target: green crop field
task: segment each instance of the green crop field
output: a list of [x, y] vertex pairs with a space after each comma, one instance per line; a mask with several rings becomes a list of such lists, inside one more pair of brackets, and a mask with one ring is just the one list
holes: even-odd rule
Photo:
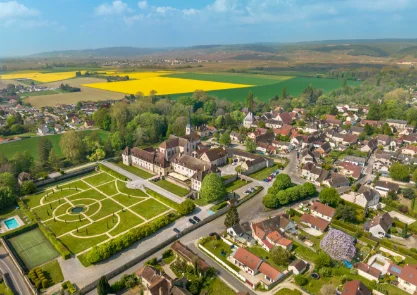
[[37, 215], [42, 221], [73, 254], [82, 254], [92, 247], [124, 233], [133, 228], [142, 225], [156, 217], [172, 212], [174, 209], [140, 190], [126, 189], [126, 183], [104, 172], [100, 172], [80, 177], [30, 196], [25, 196], [23, 200], [33, 213]]
[[[311, 84], [312, 87], [321, 89], [326, 93], [341, 87], [343, 83], [343, 80], [321, 78], [305, 77], [294, 77], [289, 79], [279, 80], [272, 84], [267, 75], [262, 75], [262, 78], [254, 78], [252, 85], [260, 84], [252, 87], [208, 91], [209, 94], [217, 97], [220, 99], [226, 99], [230, 101], [244, 101], [249, 91], [253, 92], [255, 97], [263, 101], [267, 101], [276, 95], [281, 95], [282, 90], [285, 86], [288, 94], [294, 96], [298, 96], [307, 87]], [[188, 74], [182, 74], [184, 78], [192, 78], [197, 79], [199, 76], [201, 80], [203, 76], [207, 76], [207, 79], [211, 79], [215, 81], [223, 79], [224, 75], [208, 74], [197, 74], [192, 73]], [[239, 81], [250, 83], [252, 78], [247, 79], [244, 75], [239, 76], [232, 76], [230, 77], [236, 84]], [[182, 96], [191, 95], [189, 93], [171, 95], [171, 98], [176, 99]], [[358, 86], [362, 82], [356, 81], [348, 81], [348, 85], [353, 86]], [[279, 78], [283, 76], [275, 76]], [[249, 75], [252, 77], [255, 75]]]
[[[17, 152], [29, 151], [36, 161], [38, 159], [37, 144], [40, 138], [41, 137], [30, 137], [32, 138], [27, 138], [17, 141], [0, 145], [0, 154], [6, 155], [5, 156], [10, 159], [13, 158], [14, 154]], [[46, 137], [53, 143], [53, 149], [60, 157], [62, 154], [59, 144], [62, 134], [55, 135], [48, 136]], [[85, 134], [88, 134], [92, 132], [97, 132], [101, 139], [105, 140], [109, 137], [109, 132], [101, 130], [92, 131], [91, 129], [87, 131], [81, 131]]]

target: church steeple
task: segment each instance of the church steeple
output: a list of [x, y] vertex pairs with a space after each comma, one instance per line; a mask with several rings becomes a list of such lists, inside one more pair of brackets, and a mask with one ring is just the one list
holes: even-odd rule
[[186, 135], [189, 135], [194, 131], [192, 126], [191, 123], [190, 110], [188, 113], [188, 122], [186, 126]]

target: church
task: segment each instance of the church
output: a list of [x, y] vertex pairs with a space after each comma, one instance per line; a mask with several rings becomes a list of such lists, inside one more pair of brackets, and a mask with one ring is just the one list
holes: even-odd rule
[[171, 135], [156, 148], [151, 147], [143, 149], [135, 147], [131, 149], [127, 146], [122, 153], [123, 165], [134, 166], [159, 176], [163, 176], [170, 181], [186, 185], [196, 192], [200, 191], [202, 182], [205, 176], [211, 173], [216, 173], [221, 174], [217, 166], [219, 163], [224, 164], [227, 162], [227, 154], [222, 147], [210, 150], [201, 143], [199, 135], [194, 131], [189, 114], [185, 135], [181, 136]]

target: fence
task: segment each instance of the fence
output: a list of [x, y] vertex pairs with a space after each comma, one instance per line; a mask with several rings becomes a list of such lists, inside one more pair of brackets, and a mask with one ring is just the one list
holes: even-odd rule
[[15, 258], [12, 252], [4, 238], [1, 238], [1, 241], [5, 249], [9, 256], [12, 260], [18, 270], [22, 276], [26, 284], [29, 288], [33, 295], [34, 294], [39, 294], [38, 292], [31, 283], [25, 273], [21, 266]]
[[[228, 211], [228, 206], [219, 210], [215, 213], [211, 215], [199, 222], [185, 229], [177, 235], [172, 237], [140, 255], [131, 260], [125, 264], [110, 272], [102, 275], [106, 276], [108, 280], [120, 274], [124, 271], [130, 268], [149, 257], [153, 255], [160, 250], [171, 244], [183, 236], [216, 219]], [[76, 294], [85, 294], [90, 292], [97, 287], [98, 281], [94, 281], [80, 289]], [[254, 193], [250, 194], [238, 202], [238, 206], [248, 200], [253, 197], [263, 189], [263, 187], [259, 187]], [[136, 242], [140, 244], [140, 241]], [[133, 248], [136, 245], [132, 245]]]
[[42, 186], [56, 182], [66, 179], [70, 178], [83, 174], [93, 171], [94, 171], [97, 165], [93, 166], [92, 166], [84, 168], [65, 174], [55, 177], [42, 180], [34, 182], [36, 183], [34, 184], [38, 187]]
[[236, 174], [228, 178], [223, 181], [224, 185], [226, 185], [233, 182], [238, 179], [238, 175]]

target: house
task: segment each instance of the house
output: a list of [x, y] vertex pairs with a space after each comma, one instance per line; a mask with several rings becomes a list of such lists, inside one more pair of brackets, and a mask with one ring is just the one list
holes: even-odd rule
[[378, 146], [376, 139], [372, 139], [370, 140], [365, 144], [361, 147], [360, 151], [363, 152], [373, 152]]
[[25, 172], [21, 172], [20, 174], [19, 172], [18, 179], [18, 184], [21, 185], [23, 184], [23, 182], [31, 180], [31, 177], [29, 173]]
[[266, 120], [265, 121], [265, 126], [268, 128], [272, 128], [270, 129], [277, 128], [281, 128], [283, 124], [283, 122], [281, 121], [276, 120], [272, 119], [268, 119]]
[[37, 130], [37, 134], [40, 136], [44, 136], [45, 135], [50, 134], [50, 128], [49, 130], [48, 126], [44, 125], [40, 125]]
[[343, 137], [342, 144], [348, 146], [355, 144], [358, 140], [358, 136], [353, 134], [347, 134]]
[[316, 167], [312, 162], [308, 162], [302, 167], [301, 172], [301, 176], [306, 179], [311, 181], [315, 181], [319, 178], [323, 171], [323, 169]]
[[386, 236], [393, 223], [393, 219], [391, 217], [388, 212], [387, 212], [383, 214], [379, 214], [372, 219], [372, 221], [368, 222], [365, 223], [364, 228], [365, 231], [369, 231], [373, 236], [378, 238], [382, 238]]
[[389, 191], [398, 192], [399, 190], [399, 186], [398, 184], [385, 181], [377, 181], [375, 184], [375, 189], [378, 190], [384, 197]]
[[238, 242], [247, 246], [252, 246], [254, 245], [256, 241], [252, 238], [251, 233], [252, 231], [250, 226], [247, 222], [243, 224], [237, 224], [232, 227], [228, 228], [227, 231], [228, 235], [236, 242]]
[[295, 117], [289, 113], [287, 112], [282, 112], [277, 115], [275, 119], [278, 121], [282, 122], [282, 124], [290, 125]]
[[239, 149], [227, 148], [226, 150], [228, 154], [228, 157], [232, 158], [237, 159], [238, 162], [241, 162], [241, 166], [242, 172], [246, 174], [250, 174], [255, 172], [266, 167], [270, 167], [275, 163], [272, 159], [253, 154], [243, 151]]
[[407, 121], [403, 120], [387, 119], [386, 122], [391, 127], [393, 127], [398, 130], [402, 130], [406, 128], [407, 124]]
[[387, 146], [391, 143], [392, 139], [390, 136], [382, 134], [381, 134], [376, 137], [376, 138], [378, 145]]
[[346, 282], [341, 292], [341, 295], [372, 295], [372, 293], [361, 281], [357, 280], [354, 280]]
[[296, 275], [304, 273], [307, 269], [308, 265], [305, 261], [300, 259], [296, 259], [288, 266], [288, 270], [291, 271], [292, 271], [292, 273]]
[[329, 225], [329, 222], [325, 220], [314, 216], [309, 214], [304, 213], [301, 218], [301, 222], [312, 228], [317, 230], [321, 232], [325, 232], [327, 229]]
[[417, 293], [417, 265], [413, 265], [407, 264], [403, 267], [394, 264], [390, 264], [390, 265], [388, 269], [388, 273], [397, 277], [398, 279], [398, 283], [397, 287], [409, 293], [410, 294], [415, 294], [416, 291]]
[[193, 266], [196, 264], [199, 271], [203, 274], [205, 274], [210, 268], [208, 264], [201, 258], [187, 247], [180, 242], [181, 241], [175, 241], [170, 247], [170, 248], [174, 253], [177, 256], [179, 256], [186, 260], [189, 265]]
[[84, 127], [87, 128], [89, 128], [94, 127], [94, 121], [90, 120], [86, 120], [84, 123]]
[[252, 112], [248, 112], [248, 113], [244, 119], [243, 122], [243, 126], [246, 128], [256, 127], [257, 125], [257, 121]]
[[411, 134], [413, 135], [406, 135], [402, 136], [402, 139], [404, 143], [409, 144], [417, 143], [417, 135], [415, 134]]
[[401, 149], [401, 154], [403, 154], [413, 156], [416, 154], [417, 154], [417, 146], [416, 146], [409, 145]]
[[261, 258], [260, 258], [243, 248], [239, 248], [231, 255], [232, 261], [232, 262], [245, 272], [253, 276], [257, 274], [259, 271], [259, 267], [263, 261], [262, 260]]
[[315, 156], [312, 151], [311, 151], [308, 149], [304, 149], [300, 155], [301, 163], [304, 164], [311, 162], [312, 163], [316, 163], [317, 161]]
[[360, 166], [355, 165], [349, 162], [340, 162], [336, 164], [336, 166], [339, 170], [340, 173], [347, 177], [351, 177], [355, 179], [356, 180], [360, 178], [362, 170], [362, 167]]
[[254, 140], [259, 136], [263, 135], [267, 133], [268, 129], [264, 128], [256, 128], [254, 132], [252, 132], [248, 133], [248, 138]]
[[324, 204], [317, 201], [315, 201], [312, 206], [311, 209], [311, 214], [316, 217], [326, 220], [330, 222], [335, 214], [336, 210], [333, 208], [329, 206]]
[[290, 144], [292, 143], [280, 141], [273, 140], [275, 141], [272, 141], [272, 146], [276, 147], [281, 153], [287, 153], [293, 149], [294, 147]]
[[351, 130], [352, 134], [356, 135], [360, 135], [363, 131], [364, 133], [364, 128], [362, 127], [356, 126], [352, 126], [350, 130]]
[[367, 159], [362, 157], [348, 155], [343, 158], [344, 163], [345, 162], [349, 162], [353, 164], [358, 166], [365, 167], [366, 163], [367, 163]]
[[123, 163], [124, 165], [133, 166], [149, 171], [152, 173], [162, 176], [166, 176], [172, 169], [168, 160], [164, 156], [163, 154], [159, 153], [151, 147], [150, 148], [140, 149], [135, 147], [131, 149], [128, 147], [126, 147], [122, 154]]
[[212, 165], [221, 166], [222, 166], [228, 163], [227, 162], [228, 155], [225, 149], [221, 147], [218, 147], [204, 152], [200, 157], [200, 159]]
[[362, 207], [365, 208], [379, 209], [380, 205], [380, 196], [379, 192], [371, 188], [364, 185], [362, 185], [359, 190], [355, 193], [351, 194], [353, 195], [353, 199], [348, 198], [350, 199], [343, 198], [346, 200]]
[[145, 265], [136, 272], [136, 274], [141, 280], [144, 287], [144, 295], [152, 295], [169, 294], [172, 286], [172, 279], [162, 272], [155, 268], [151, 266]]
[[322, 144], [321, 143], [320, 147], [319, 147], [315, 150], [322, 155], [326, 155], [330, 153], [331, 149], [331, 147], [330, 143], [326, 142]]
[[327, 179], [323, 181], [323, 184], [328, 186], [329, 187], [338, 188], [350, 186], [350, 183], [348, 179], [344, 176], [340, 174], [334, 173], [332, 173]]
[[257, 223], [251, 223], [252, 236], [266, 251], [270, 251], [273, 246], [280, 246], [286, 249], [291, 250], [293, 245], [291, 240], [285, 238], [284, 235], [287, 232], [294, 233], [296, 232], [296, 228], [294, 223], [287, 214], [280, 214], [276, 216]]
[[[267, 289], [271, 288], [284, 277], [284, 274], [279, 271], [258, 257], [247, 250], [243, 248], [238, 248], [228, 259], [235, 265], [239, 267], [243, 271], [251, 276], [255, 276], [259, 274], [263, 274], [258, 283], [262, 285]], [[258, 284], [253, 284], [246, 280], [247, 284], [249, 282], [254, 289]]]
[[243, 137], [240, 133], [233, 131], [230, 134], [230, 140], [233, 142], [242, 143], [243, 141]]
[[357, 266], [358, 274], [363, 277], [371, 281], [378, 281], [381, 275], [381, 271], [378, 269], [365, 263], [361, 262], [359, 262]]

